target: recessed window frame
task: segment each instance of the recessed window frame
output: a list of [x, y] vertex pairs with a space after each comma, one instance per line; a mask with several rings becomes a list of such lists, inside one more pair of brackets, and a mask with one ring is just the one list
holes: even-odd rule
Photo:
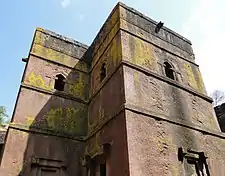
[[107, 72], [106, 64], [104, 61], [101, 66], [100, 75], [100, 83], [106, 78]]
[[55, 77], [54, 88], [55, 90], [60, 91], [64, 91], [65, 87], [66, 80], [65, 76], [64, 76], [61, 74], [57, 74]]
[[167, 61], [166, 60], [163, 64], [164, 73], [166, 77], [172, 80], [176, 80], [176, 76], [173, 65], [169, 62]]

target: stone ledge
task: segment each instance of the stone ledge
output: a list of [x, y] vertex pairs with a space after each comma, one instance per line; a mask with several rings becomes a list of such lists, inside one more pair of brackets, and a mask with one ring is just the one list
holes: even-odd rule
[[[97, 34], [93, 40], [90, 46], [84, 54], [82, 58], [85, 58], [85, 60], [89, 61], [87, 62], [92, 61], [92, 52], [95, 56], [95, 53], [93, 53], [94, 49], [95, 49], [96, 45], [99, 41], [100, 40], [102, 39], [100, 38], [106, 38], [111, 31], [113, 27], [111, 28], [104, 34], [104, 32], [108, 26], [108, 25], [110, 22], [111, 18], [116, 11], [119, 5], [118, 3], [113, 9], [107, 18], [102, 26], [97, 33]], [[119, 15], [117, 21], [115, 21], [115, 25], [116, 24], [118, 20], [119, 22]], [[100, 46], [102, 43], [98, 46], [100, 47]]]
[[34, 133], [46, 135], [55, 136], [63, 138], [66, 138], [79, 141], [83, 141], [83, 142], [85, 141], [85, 137], [75, 137], [74, 135], [64, 134], [60, 133], [62, 132], [57, 132], [46, 129], [42, 129], [35, 127], [35, 128], [33, 127], [31, 128], [25, 125], [17, 123], [10, 123], [9, 128], [10, 130], [10, 128], [15, 129], [21, 131], [29, 132]]
[[84, 48], [87, 49], [90, 47], [86, 45], [71, 38], [63, 36], [64, 35], [58, 34], [56, 33], [47, 29], [42, 29], [44, 28], [37, 27], [36, 30], [37, 31], [41, 32], [56, 38], [70, 43]]
[[96, 88], [94, 92], [93, 90], [89, 95], [89, 100], [88, 104], [93, 100], [96, 95], [100, 92], [107, 83], [114, 75], [120, 68], [122, 66], [122, 62], [121, 60], [119, 64], [118, 62], [118, 64], [115, 68], [113, 72], [108, 75], [107, 76]]
[[158, 113], [152, 112], [144, 108], [143, 108], [133, 105], [126, 103], [124, 103], [124, 104], [119, 107], [121, 108], [118, 108], [118, 111], [111, 115], [109, 115], [106, 119], [108, 119], [97, 126], [96, 126], [95, 130], [94, 130], [88, 134], [88, 135], [85, 139], [85, 141], [92, 137], [94, 135], [102, 128], [114, 118], [116, 117], [125, 110], [128, 110], [133, 112], [136, 113], [153, 118], [156, 120], [160, 121], [166, 121], [166, 122], [181, 126], [194, 130], [198, 131], [205, 135], [209, 135], [218, 137], [224, 139], [225, 139], [225, 134], [221, 132], [213, 131], [207, 128], [205, 128], [199, 127], [191, 123], [186, 122], [177, 120], [173, 120], [171, 119], [167, 116]]
[[95, 129], [90, 132], [88, 132], [88, 134], [85, 140], [87, 140], [97, 133], [97, 132], [101, 130], [101, 128], [102, 128], [113, 119], [116, 117], [125, 110], [125, 107], [123, 103], [118, 109], [116, 112], [111, 115], [110, 114], [107, 118], [103, 118], [107, 120], [104, 120], [95, 127]]
[[88, 100], [84, 100], [74, 97], [72, 97], [66, 94], [64, 94], [60, 92], [55, 92], [51, 91], [36, 87], [32, 86], [22, 82], [21, 84], [21, 88], [22, 87], [33, 90], [38, 91], [42, 93], [45, 93], [50, 95], [54, 95], [65, 98], [76, 101], [81, 103], [86, 104], [88, 105], [101, 90], [111, 78], [114, 74], [118, 71], [122, 64], [122, 61], [121, 61], [112, 73], [105, 78], [107, 79], [104, 79], [102, 83], [97, 87], [96, 86], [96, 90], [92, 92], [89, 96]]
[[34, 133], [48, 135], [54, 136], [76, 140], [85, 142], [91, 138], [93, 136], [99, 131], [100, 131], [102, 127], [103, 127], [113, 119], [125, 110], [125, 107], [123, 103], [114, 114], [110, 115], [106, 118], [107, 119], [103, 121], [98, 125], [97, 125], [95, 129], [88, 133], [88, 135], [84, 136], [80, 136], [80, 137], [72, 135], [67, 134], [63, 134], [60, 132], [56, 132], [51, 130], [45, 129], [43, 129], [35, 127], [30, 128], [29, 126], [23, 124], [15, 123], [10, 123], [9, 128], [10, 130], [10, 128], [22, 131]]
[[77, 101], [77, 102], [85, 104], [88, 104], [88, 101], [83, 100], [75, 97], [73, 97], [65, 93], [60, 92], [56, 92], [50, 91], [40, 88], [29, 85], [25, 83], [21, 83], [21, 87], [24, 88], [36, 91], [43, 93], [46, 93], [47, 94], [56, 96], [71, 100]]
[[[128, 10], [143, 18], [147, 20], [155, 25], [159, 24], [157, 23], [159, 22], [157, 22], [145, 15], [141, 13], [133, 8], [128, 6], [121, 2], [118, 3], [118, 4]], [[186, 42], [190, 44], [190, 45], [192, 44], [191, 41], [184, 37], [172, 30], [164, 26], [161, 28], [168, 32], [176, 36]]]
[[[70, 69], [79, 71], [86, 74], [89, 74], [91, 72], [86, 72], [86, 71], [79, 69], [75, 67], [73, 67], [63, 64], [59, 62], [53, 61], [55, 60], [50, 60], [46, 58], [40, 56], [35, 53], [32, 52], [28, 53], [32, 56], [34, 56], [42, 60], [52, 63], [57, 64], [57, 65], [65, 67]], [[82, 60], [75, 58], [73, 58], [79, 60], [80, 61]], [[84, 60], [83, 62], [85, 62]]]
[[76, 140], [80, 141], [85, 142], [91, 138], [93, 136], [102, 128], [106, 125], [113, 119], [126, 110], [146, 116], [153, 118], [158, 121], [163, 121], [188, 128], [194, 130], [198, 131], [205, 135], [209, 135], [225, 139], [225, 134], [205, 128], [201, 128], [197, 126], [190, 123], [177, 120], [173, 120], [169, 119], [169, 117], [162, 114], [152, 112], [144, 108], [139, 107], [131, 104], [124, 103], [124, 104], [120, 106], [121, 107], [117, 109], [119, 110], [113, 114], [108, 116], [105, 121], [102, 121], [95, 129], [90, 132], [89, 132], [87, 136], [75, 137], [71, 135], [62, 134], [43, 129], [34, 128], [30, 128], [25, 125], [11, 123], [8, 128], [11, 128], [19, 130], [28, 132], [37, 133], [55, 136]]
[[62, 50], [61, 52], [60, 50], [53, 48], [55, 47], [41, 45], [40, 43], [33, 43], [32, 49], [31, 52], [29, 53], [34, 53], [36, 52], [32, 51], [33, 50], [35, 46], [40, 46], [46, 49], [47, 50], [51, 50], [61, 54], [63, 54], [70, 57], [74, 59], [81, 60], [78, 55], [72, 55], [67, 53]]
[[[175, 56], [192, 64], [198, 67], [200, 66], [194, 62], [194, 59], [186, 59], [192, 57], [189, 53], [184, 54], [185, 51], [184, 51], [181, 49], [173, 45], [172, 46], [174, 47], [173, 50], [168, 47], [162, 46], [160, 46], [160, 44], [163, 45], [168, 45], [169, 43], [165, 41], [162, 41], [157, 43], [155, 39], [155, 41], [147, 39], [151, 37], [147, 36], [148, 37], [144, 38], [141, 36], [136, 34], [132, 31], [129, 31], [122, 26], [121, 26], [120, 30], [126, 33], [128, 33], [128, 34], [138, 38], [154, 46], [155, 47], [167, 52], [170, 53], [170, 54]], [[157, 38], [157, 37], [151, 34], [147, 34], [150, 35], [153, 37]], [[177, 49], [177, 53], [174, 52], [176, 52], [175, 49]], [[144, 32], [148, 33], [145, 31], [144, 31]], [[178, 51], [179, 50], [181, 51]]]
[[[48, 49], [51, 49], [60, 53], [65, 53], [76, 58], [80, 59], [86, 51], [87, 49], [69, 42], [57, 38], [43, 32], [37, 31], [36, 31], [34, 35], [33, 41], [31, 47], [31, 51], [43, 52], [44, 54], [48, 54], [52, 52]], [[46, 48], [46, 51], [44, 51], [44, 48]]]
[[186, 122], [178, 120], [175, 120], [169, 119], [169, 117], [162, 114], [156, 113], [151, 111], [144, 108], [139, 107], [134, 105], [129, 104], [125, 104], [125, 109], [138, 114], [142, 114], [142, 115], [150, 117], [156, 119], [154, 120], [162, 121], [166, 121], [166, 122], [181, 126], [194, 130], [198, 131], [205, 135], [209, 135], [217, 137], [224, 139], [225, 139], [225, 134], [221, 132], [213, 131], [209, 129], [205, 128], [199, 127], [191, 123]]
[[166, 82], [181, 89], [186, 91], [203, 99], [211, 103], [213, 102], [212, 98], [209, 97], [203, 94], [198, 92], [191, 88], [189, 88], [185, 86], [184, 86], [176, 81], [170, 79], [166, 77], [160, 75], [144, 68], [135, 64], [134, 64], [129, 61], [122, 60], [122, 63], [127, 66], [144, 73], [145, 74], [150, 75], [164, 82]]
[[[97, 52], [93, 53], [90, 72], [92, 72], [92, 71], [99, 61], [104, 54], [112, 43], [113, 43], [113, 40], [116, 39], [117, 35], [119, 35], [120, 29], [121, 31], [120, 24], [119, 20], [116, 21], [114, 25], [109, 32], [105, 37], [103, 41], [98, 47]], [[95, 59], [94, 58], [98, 55], [99, 55], [98, 59], [93, 60]], [[121, 40], [121, 37], [120, 38]], [[118, 46], [119, 48], [119, 45]]]

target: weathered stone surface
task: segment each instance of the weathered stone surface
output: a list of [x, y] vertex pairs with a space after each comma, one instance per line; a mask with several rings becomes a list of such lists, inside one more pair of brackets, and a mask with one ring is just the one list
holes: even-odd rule
[[[36, 31], [34, 38], [33, 44], [35, 44], [43, 46], [46, 49], [50, 48], [61, 53], [65, 53], [67, 55], [71, 56], [75, 58], [80, 59], [88, 48], [88, 46], [69, 38], [63, 36], [55, 33], [51, 31], [45, 29], [39, 28], [37, 28]], [[35, 45], [31, 46], [33, 47]], [[32, 49], [34, 48], [30, 48]]]
[[25, 88], [21, 88], [19, 97], [14, 116], [13, 124], [23, 125], [28, 128], [39, 128], [43, 130], [43, 131], [50, 130], [57, 133], [61, 132], [61, 133], [73, 135], [80, 135], [85, 136], [87, 132], [87, 105], [78, 102], [54, 95], [50, 95], [39, 92]]
[[[82, 175], [82, 170], [81, 159], [83, 156], [85, 145], [84, 139], [87, 134], [87, 106], [89, 98], [89, 74], [88, 64], [80, 58], [88, 47], [80, 43], [43, 29], [37, 29], [35, 35], [24, 73], [14, 112], [12, 121], [9, 128], [0, 170], [1, 175], [7, 175], [15, 176], [22, 175], [26, 176], [39, 175], [43, 175], [50, 174], [42, 169], [50, 168], [50, 173], [56, 175]], [[56, 77], [59, 73], [65, 77], [65, 85], [63, 91], [56, 90], [54, 87]]]
[[30, 56], [26, 71], [24, 75], [24, 78], [23, 83], [28, 85], [48, 91], [52, 92], [52, 93], [56, 92], [60, 92], [54, 89], [54, 84], [56, 77], [57, 74], [61, 74], [66, 78], [65, 83], [65, 88], [63, 92], [65, 94], [66, 94], [71, 97], [77, 98], [81, 100], [86, 101], [88, 100], [89, 78], [88, 74], [78, 70], [74, 70], [70, 68], [68, 68], [52, 63], [47, 62], [43, 60], [33, 56]]
[[121, 107], [124, 103], [124, 92], [122, 74], [122, 68], [121, 68], [116, 71], [116, 72], [104, 86], [98, 92], [92, 99], [88, 108], [88, 114], [89, 112], [88, 119], [88, 129], [90, 134], [95, 128], [96, 128], [100, 125], [109, 120], [108, 118], [112, 117], [113, 116], [119, 111]]
[[110, 173], [111, 175], [120, 176], [128, 176], [129, 174], [128, 153], [127, 154], [126, 124], [124, 111], [120, 111], [122, 112], [116, 116], [112, 119], [97, 132], [87, 141], [86, 152], [85, 154], [89, 155], [92, 158], [99, 154], [102, 154], [103, 150], [102, 145], [106, 143], [111, 143], [112, 145], [110, 152], [109, 162], [110, 166]]
[[193, 51], [191, 46], [191, 42], [185, 38], [171, 30], [165, 27], [162, 27], [162, 28], [158, 34], [155, 33], [155, 29], [157, 22], [142, 14], [134, 9], [127, 6], [121, 3], [120, 2], [121, 7], [120, 8], [120, 16], [122, 19], [135, 26], [137, 26], [142, 29], [154, 35], [159, 38], [163, 41], [165, 41], [183, 50], [191, 55], [193, 55]]
[[[167, 61], [171, 63], [176, 73], [176, 78], [179, 83], [195, 90], [201, 93], [207, 95], [206, 91], [201, 75], [200, 71], [197, 65], [193, 63], [183, 59], [176, 56], [175, 53], [171, 53], [161, 49], [161, 48], [150, 43], [144, 40], [144, 36], [140, 38], [125, 32], [121, 32], [122, 44], [122, 50], [123, 60], [128, 61], [134, 64], [142, 67], [153, 72], [164, 76], [163, 63]], [[165, 48], [171, 48], [171, 52], [175, 50], [173, 46], [169, 45]], [[150, 39], [149, 41], [154, 41], [154, 39]]]
[[122, 56], [121, 39], [120, 34], [117, 34], [105, 50], [101, 57], [95, 59], [97, 60], [95, 65], [94, 65], [92, 70], [90, 74], [91, 80], [90, 97], [98, 90], [101, 83], [100, 76], [102, 65], [105, 64], [106, 72], [106, 76], [105, 80], [109, 79], [118, 67], [122, 59], [121, 60]]
[[164, 82], [128, 67], [124, 67], [124, 74], [126, 98], [127, 103], [147, 110], [158, 114], [162, 114], [174, 120], [184, 122], [191, 123], [198, 126], [209, 129], [219, 131], [217, 122], [213, 112], [211, 103], [206, 101], [199, 97], [193, 95], [174, 86]]
[[[0, 172], [0, 175], [18, 176], [18, 174], [25, 176], [43, 175], [48, 176], [49, 174], [65, 176], [79, 175], [86, 176], [90, 170], [98, 175], [100, 171], [99, 164], [106, 163], [107, 175], [118, 176], [160, 175], [171, 176], [189, 176], [196, 175], [202, 171], [192, 164], [201, 162], [194, 153], [195, 160], [184, 158], [184, 162], [178, 161], [178, 148], [182, 147], [185, 152], [190, 149], [196, 152], [202, 152], [206, 155], [209, 172], [204, 168], [205, 175], [225, 175], [225, 135], [221, 133], [211, 104], [212, 100], [207, 95], [198, 66], [195, 62], [191, 42], [168, 28], [164, 27], [156, 35], [154, 31], [157, 23], [149, 18], [119, 2], [108, 18], [89, 48], [80, 43], [62, 36], [50, 31], [39, 28], [36, 30], [33, 42], [26, 65], [12, 120], [7, 135]], [[55, 80], [58, 73], [65, 77], [65, 89], [58, 91], [54, 89]], [[165, 62], [169, 63], [172, 77], [168, 75], [165, 66]], [[50, 170], [46, 174], [46, 168]]]
[[156, 176], [160, 175], [165, 176], [171, 175], [172, 176], [191, 175], [195, 175], [196, 173], [194, 165], [191, 165], [185, 162], [183, 163], [178, 161], [177, 154], [179, 146], [188, 149], [188, 148], [199, 152], [203, 151], [207, 157], [207, 161], [211, 176], [212, 175], [225, 175], [225, 163], [224, 159], [225, 155], [225, 140], [211, 135], [205, 135], [195, 130], [166, 122], [164, 121], [159, 121], [150, 117], [141, 115], [130, 111], [126, 111], [127, 138], [128, 144], [128, 151], [129, 161], [130, 175]]
[[[41, 159], [45, 161], [47, 165], [56, 165], [59, 169], [60, 175], [74, 175], [72, 174], [80, 175], [82, 174], [80, 158], [84, 150], [84, 143], [71, 140], [63, 138], [59, 138], [57, 137], [38, 134], [34, 134], [20, 131], [14, 129], [10, 129], [8, 133], [7, 142], [6, 144], [1, 167], [2, 165], [0, 173], [4, 173], [4, 176], [8, 176], [12, 175], [14, 176], [21, 175], [28, 176], [37, 174], [37, 168], [41, 166], [35, 164], [32, 158], [35, 157]], [[60, 168], [65, 167], [65, 170]]]
[[94, 58], [96, 54], [98, 59], [101, 54], [106, 48], [113, 38], [117, 32], [119, 28], [119, 22], [118, 24], [119, 18], [119, 7], [118, 9], [119, 4], [116, 4], [118, 5], [114, 8], [104, 24], [103, 25], [99, 32], [93, 41], [91, 45], [85, 53], [83, 57], [84, 60], [90, 62], [95, 63], [96, 59], [94, 59]]

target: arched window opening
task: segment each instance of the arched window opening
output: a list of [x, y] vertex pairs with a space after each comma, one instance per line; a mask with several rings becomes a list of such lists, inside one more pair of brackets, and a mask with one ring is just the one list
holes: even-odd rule
[[167, 62], [164, 62], [165, 72], [166, 76], [171, 79], [175, 80], [174, 73], [174, 72], [171, 65]]
[[59, 91], [63, 91], [64, 90], [65, 82], [65, 77], [63, 75], [59, 74], [57, 76], [56, 74], [55, 84], [54, 85], [54, 89], [55, 89]]
[[107, 64], [103, 63], [101, 68], [100, 75], [100, 82], [102, 82], [106, 76], [106, 65]]

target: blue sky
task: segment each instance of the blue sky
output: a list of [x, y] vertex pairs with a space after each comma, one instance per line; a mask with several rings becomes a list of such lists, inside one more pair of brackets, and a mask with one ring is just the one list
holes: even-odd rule
[[[22, 56], [27, 58], [31, 43], [34, 31], [36, 27], [40, 27], [48, 29], [72, 38], [88, 45], [90, 44], [102, 25], [112, 9], [116, 4], [117, 0], [79, 0], [37, 0], [39, 1], [23, 0], [19, 1], [15, 0], [10, 0], [6, 1], [0, 0], [0, 57], [1, 61], [0, 78], [0, 105], [6, 106], [9, 115], [11, 115], [13, 110], [25, 63], [21, 61]], [[174, 0], [123, 0], [124, 3], [140, 11], [155, 20], [164, 22], [166, 26], [185, 36], [192, 41], [197, 63], [199, 64], [207, 90], [209, 93], [216, 89], [225, 90], [225, 83], [223, 76], [225, 73], [223, 48], [225, 39], [225, 24], [224, 20], [225, 14], [223, 7], [225, 7], [223, 0], [190, 0], [186, 1]]]

